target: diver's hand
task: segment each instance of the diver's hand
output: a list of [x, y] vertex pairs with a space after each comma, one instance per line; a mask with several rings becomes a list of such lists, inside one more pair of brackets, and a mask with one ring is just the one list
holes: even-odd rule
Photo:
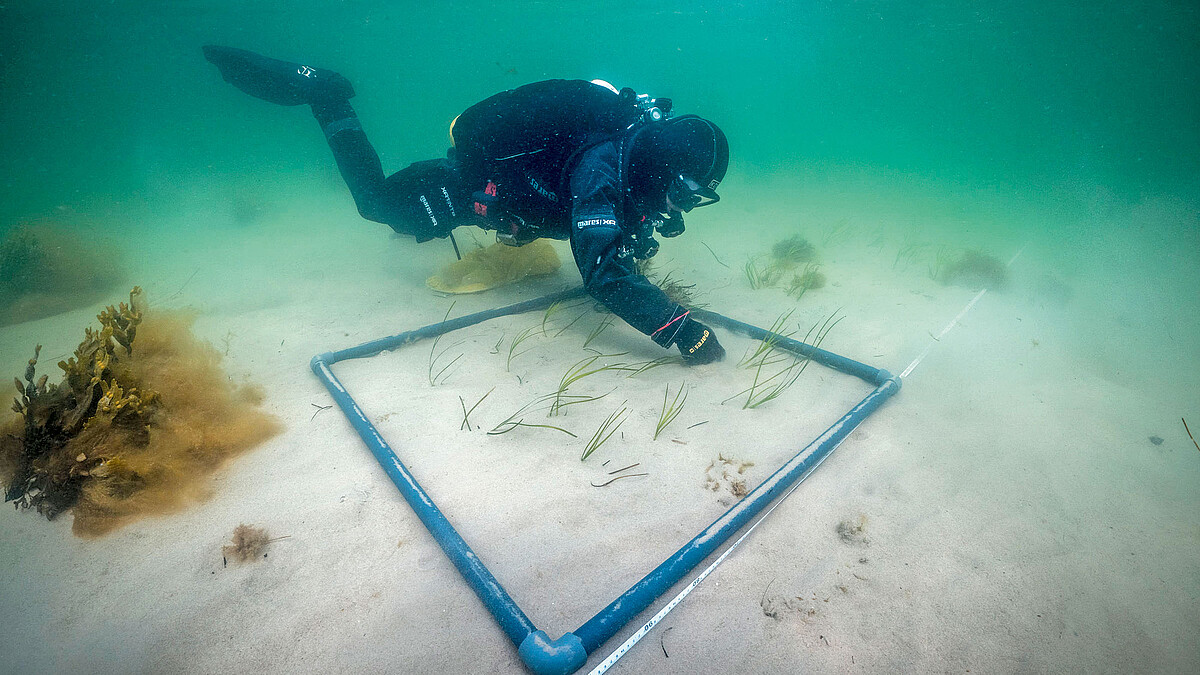
[[702, 323], [689, 318], [679, 331], [675, 339], [675, 343], [687, 365], [701, 365], [710, 363], [724, 359], [725, 351], [718, 341], [714, 332]]

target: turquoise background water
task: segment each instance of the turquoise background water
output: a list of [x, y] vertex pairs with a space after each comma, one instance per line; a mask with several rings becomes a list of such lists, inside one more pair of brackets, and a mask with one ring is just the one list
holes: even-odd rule
[[[1036, 3], [555, 2], [325, 3], [110, 2], [90, 5], [55, 1], [8, 3], [0, 12], [3, 39], [0, 171], [0, 231], [28, 221], [162, 238], [175, 230], [213, 233], [313, 199], [353, 218], [353, 206], [307, 109], [286, 109], [251, 99], [224, 83], [198, 49], [205, 43], [226, 44], [339, 70], [358, 88], [354, 103], [389, 172], [446, 151], [448, 124], [462, 109], [496, 91], [549, 77], [602, 79], [675, 100], [678, 111], [705, 114], [727, 130], [733, 154], [723, 205], [688, 222], [706, 237], [761, 235], [766, 243], [799, 227], [811, 233], [845, 221], [864, 231], [887, 225], [891, 241], [983, 248], [1003, 259], [1032, 243], [1045, 268], [1091, 311], [1078, 321], [1102, 351], [1149, 336], [1162, 340], [1171, 357], [1158, 363], [1200, 360], [1200, 302], [1195, 291], [1200, 243], [1200, 10], [1186, 2], [1097, 2], [1082, 6]], [[1096, 314], [1121, 318], [1112, 329], [1098, 327]]]
[[223, 84], [198, 52], [205, 42], [229, 44], [337, 69], [356, 82], [360, 111], [390, 170], [445, 150], [445, 125], [459, 110], [497, 90], [549, 77], [602, 77], [620, 85], [675, 98], [680, 109], [712, 116], [732, 138], [735, 171], [749, 180], [791, 173], [824, 183], [843, 173], [914, 177], [952, 193], [964, 187], [988, 190], [1000, 199], [1078, 214], [1100, 202], [1134, 203], [1148, 196], [1193, 192], [1200, 169], [1200, 30], [1197, 6], [1186, 2], [1009, 3], [801, 2], [394, 2], [285, 3], [135, 2], [78, 3], [53, 1], [9, 2], [0, 12], [3, 22], [0, 177], [5, 193], [0, 213], [6, 224], [60, 207], [93, 208], [96, 200], [163, 199], [180, 186], [212, 180], [212, 175], [306, 172], [329, 164], [319, 135], [265, 105], [252, 106]]
[[[141, 283], [160, 306], [194, 309], [197, 334], [222, 350], [230, 377], [263, 383], [269, 408], [285, 419], [285, 434], [222, 475], [229, 497], [69, 551], [31, 514], [9, 512], [4, 602], [14, 667], [68, 670], [71, 663], [149, 670], [244, 668], [250, 653], [268, 664], [411, 663], [447, 658], [461, 670], [484, 662], [429, 613], [427, 573], [442, 554], [395, 546], [395, 527], [418, 527], [387, 485], [349, 512], [361, 486], [384, 480], [335, 415], [305, 367], [311, 355], [442, 319], [452, 301], [426, 292], [424, 280], [454, 255], [442, 240], [419, 246], [359, 217], [309, 111], [259, 102], [230, 87], [201, 56], [201, 44], [224, 44], [337, 70], [355, 83], [355, 106], [388, 171], [446, 152], [448, 123], [465, 107], [499, 90], [546, 78], [597, 78], [674, 100], [679, 111], [710, 117], [728, 133], [733, 159], [719, 205], [688, 214], [688, 232], [663, 245], [662, 263], [714, 301], [713, 309], [765, 325], [784, 310], [805, 321], [839, 310], [847, 317], [825, 346], [898, 373], [977, 292], [934, 282], [926, 270], [940, 250], [981, 249], [1012, 265], [1010, 284], [984, 297], [905, 382], [904, 391], [825, 468], [787, 518], [734, 574], [776, 584], [718, 583], [663, 646], [685, 668], [714, 654], [769, 672], [848, 669], [830, 648], [878, 650], [867, 671], [986, 670], [1196, 671], [1199, 459], [1179, 420], [1200, 423], [1200, 9], [1195, 2], [571, 2], [305, 2], [0, 0], [0, 234], [29, 222], [113, 241], [129, 276], [98, 305], [0, 328], [0, 374], [21, 375], [34, 344], [45, 343], [42, 368], [69, 354], [99, 307]], [[799, 642], [767, 623], [744, 630], [766, 590], [799, 600], [813, 589], [786, 575], [809, 574], [835, 548], [834, 525], [859, 513], [872, 515], [871, 588], [855, 586], [846, 605]], [[552, 464], [564, 458], [558, 437], [527, 448], [525, 464], [474, 459], [434, 477], [429, 484], [487, 494], [495, 471], [515, 485], [542, 478], [549, 487], [532, 502], [566, 512], [573, 544], [590, 541], [611, 514], [556, 497]], [[240, 517], [278, 521], [304, 555], [270, 555], [306, 571], [267, 589], [217, 581], [220, 543]], [[830, 284], [796, 302], [778, 289], [750, 290], [740, 266], [796, 232], [817, 243]], [[362, 392], [380, 406], [418, 410], [437, 394], [476, 400], [490, 383], [464, 372], [446, 388], [406, 387], [399, 356]], [[556, 278], [457, 300], [454, 315], [579, 280], [569, 262]], [[754, 453], [715, 418], [692, 431], [690, 451]], [[661, 491], [694, 517], [702, 473], [670, 455], [677, 480]], [[729, 363], [661, 377], [696, 381], [700, 392], [740, 386]], [[461, 520], [501, 529], [513, 496], [496, 490], [497, 509]], [[816, 425], [812, 399], [799, 397], [769, 412]], [[554, 344], [537, 363], [559, 373], [578, 357]], [[429, 414], [419, 442], [397, 433], [406, 454], [442, 433]], [[521, 570], [532, 547], [503, 547], [497, 562]], [[328, 620], [349, 608], [342, 597], [360, 599], [359, 622]], [[382, 601], [367, 600], [363, 577], [387, 587]], [[161, 591], [189, 574], [195, 584], [166, 598]], [[624, 583], [588, 580], [597, 598]], [[629, 658], [658, 659], [658, 645], [645, 644]], [[496, 395], [489, 414], [525, 401]], [[693, 645], [675, 652], [671, 641], [690, 631]], [[146, 579], [120, 572], [129, 563], [151, 571]], [[812, 370], [802, 385], [826, 386]], [[563, 560], [552, 542], [544, 560]]]

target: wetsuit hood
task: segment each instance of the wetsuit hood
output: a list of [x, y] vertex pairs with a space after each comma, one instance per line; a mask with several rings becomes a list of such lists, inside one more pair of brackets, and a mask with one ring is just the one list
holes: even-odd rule
[[672, 182], [681, 177], [708, 191], [715, 190], [726, 174], [729, 156], [728, 144], [724, 133], [712, 122], [694, 115], [684, 115], [659, 122], [649, 123], [635, 131], [629, 141], [628, 156], [628, 186], [634, 201], [643, 212], [660, 211], [665, 209], [665, 197]]

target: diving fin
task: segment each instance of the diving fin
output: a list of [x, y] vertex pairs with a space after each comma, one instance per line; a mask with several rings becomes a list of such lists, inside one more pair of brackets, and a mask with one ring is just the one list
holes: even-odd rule
[[243, 49], [205, 44], [202, 48], [207, 60], [217, 66], [224, 80], [251, 96], [273, 103], [289, 106], [347, 100], [355, 95], [352, 85], [346, 78], [335, 72], [310, 66], [273, 59]]

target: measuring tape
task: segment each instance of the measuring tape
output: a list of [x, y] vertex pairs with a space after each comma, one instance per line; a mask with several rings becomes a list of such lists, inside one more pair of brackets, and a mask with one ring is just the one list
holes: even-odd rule
[[[942, 330], [904, 370], [899, 376], [902, 380], [911, 373], [928, 354], [937, 343], [958, 324], [958, 323], [989, 290], [985, 288], [979, 291], [968, 303]], [[1023, 246], [1006, 264], [1006, 268], [1010, 266], [1019, 258], [1025, 247]]]
[[[785, 493], [727, 549], [718, 558], [653, 617], [643, 625], [619, 647], [593, 669], [588, 675], [601, 675], [606, 672], [651, 630], [712, 572], [780, 505], [796, 490], [813, 471], [841, 445], [840, 441], [830, 452], [800, 477], [798, 481]], [[977, 293], [966, 305], [904, 370], [899, 377], [902, 379], [910, 374], [946, 334], [950, 332], [987, 292], [985, 287]], [[1005, 267], [1011, 267], [1024, 250], [1024, 245], [1009, 261]]]
[[786, 500], [823, 461], [841, 444], [840, 440], [824, 457], [803, 474], [791, 488], [785, 493], [727, 549], [707, 568], [654, 616], [625, 641], [622, 645], [591, 671], [588, 675], [602, 675], [623, 656], [672, 610], [713, 571], [781, 504]]

